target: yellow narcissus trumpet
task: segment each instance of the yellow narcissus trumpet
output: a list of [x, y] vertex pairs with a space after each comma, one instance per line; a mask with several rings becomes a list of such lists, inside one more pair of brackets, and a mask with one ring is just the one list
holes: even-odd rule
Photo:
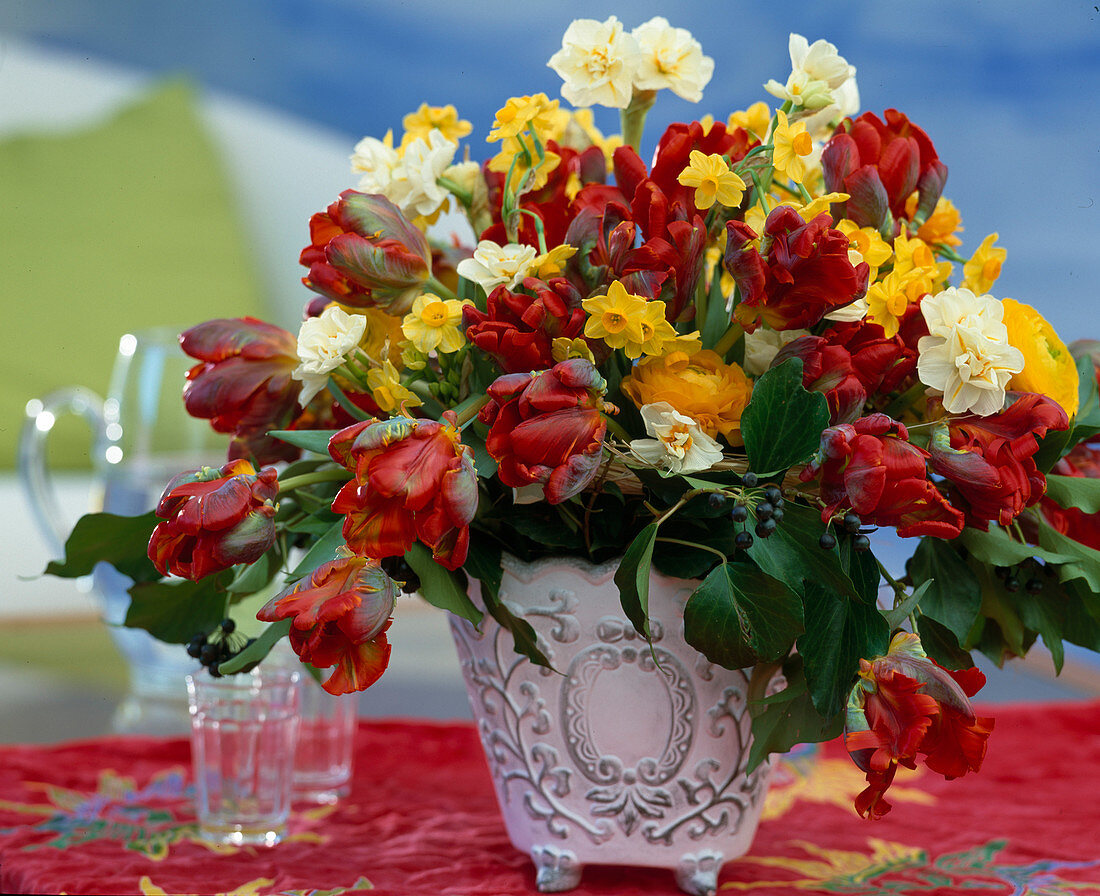
[[1079, 379], [1073, 356], [1051, 325], [1033, 307], [1006, 297], [1002, 302], [1004, 309], [1004, 322], [1008, 331], [1008, 342], [1023, 354], [1025, 361], [1023, 370], [1012, 377], [1007, 386], [1011, 390], [1044, 394], [1058, 402], [1071, 418], [1077, 414], [1079, 399]]

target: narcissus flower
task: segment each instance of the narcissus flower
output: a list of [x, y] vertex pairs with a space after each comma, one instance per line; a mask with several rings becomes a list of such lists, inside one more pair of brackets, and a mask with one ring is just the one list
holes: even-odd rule
[[510, 289], [519, 285], [532, 271], [536, 262], [537, 250], [531, 246], [510, 243], [502, 246], [490, 240], [480, 240], [471, 258], [461, 261], [456, 268], [459, 275], [478, 284], [488, 295], [497, 287], [503, 285]]
[[496, 112], [492, 128], [486, 139], [488, 143], [519, 136], [524, 130], [531, 128], [544, 140], [550, 138], [556, 129], [559, 116], [559, 101], [549, 99], [544, 92], [535, 95], [510, 98], [503, 107]]
[[847, 83], [854, 80], [856, 71], [839, 53], [835, 45], [825, 40], [817, 40], [812, 45], [801, 35], [792, 32], [789, 37], [789, 55], [793, 69], [785, 85], [773, 79], [763, 85], [765, 90], [784, 101], [790, 101], [793, 106], [815, 110], [829, 106], [835, 102], [835, 93]]
[[156, 507], [156, 513], [163, 521], [155, 527], [148, 544], [148, 556], [161, 575], [171, 574], [195, 581], [238, 564], [252, 563], [268, 550], [275, 538], [274, 502], [279, 490], [276, 469], [267, 466], [259, 474], [247, 460], [234, 460], [218, 469], [206, 467], [178, 474], [167, 485]]
[[405, 115], [402, 122], [405, 133], [402, 139], [402, 149], [417, 138], [428, 139], [432, 131], [438, 131], [448, 142], [455, 143], [472, 132], [472, 122], [460, 119], [454, 104], [441, 107], [430, 106], [426, 103], [422, 103], [416, 112]]
[[704, 350], [690, 355], [676, 351], [660, 357], [648, 357], [640, 361], [622, 382], [622, 392], [640, 408], [648, 404], [665, 402], [681, 414], [694, 420], [706, 434], [713, 438], [720, 433], [730, 445], [741, 445], [740, 417], [751, 396], [752, 384], [739, 365], [726, 363], [714, 351]]
[[665, 401], [641, 406], [640, 412], [647, 434], [655, 438], [632, 440], [629, 444], [631, 452], [641, 459], [655, 466], [680, 474], [688, 474], [708, 470], [723, 458], [722, 449], [716, 441], [703, 432], [694, 420], [678, 412]]
[[645, 297], [629, 293], [621, 282], [616, 280], [609, 287], [606, 295], [593, 296], [583, 301], [581, 306], [589, 315], [583, 334], [590, 339], [602, 339], [611, 349], [623, 349], [630, 343], [638, 344], [643, 341], [642, 322], [648, 301]]
[[926, 767], [950, 780], [980, 769], [995, 720], [976, 716], [969, 699], [985, 684], [985, 675], [977, 668], [949, 671], [927, 657], [917, 635], [903, 632], [895, 635], [885, 656], [860, 660], [860, 679], [849, 696], [846, 713], [845, 744], [855, 764], [867, 774], [868, 787], [855, 799], [855, 808], [862, 817], [879, 818], [892, 809], [884, 797], [899, 765], [915, 769], [918, 756], [923, 754]]
[[394, 176], [394, 172], [400, 163], [400, 154], [393, 146], [393, 132], [388, 132], [383, 140], [368, 136], [360, 140], [356, 145], [350, 158], [351, 170], [361, 176], [356, 188], [360, 193], [385, 195]]
[[772, 157], [774, 167], [779, 174], [797, 183], [802, 183], [806, 172], [806, 158], [812, 153], [813, 147], [812, 140], [803, 123], [789, 124], [785, 113], [780, 109], [777, 113], [777, 124], [772, 136], [774, 147]]
[[678, 175], [678, 181], [681, 185], [694, 188], [694, 206], [699, 209], [709, 209], [716, 201], [727, 208], [735, 208], [741, 204], [746, 185], [741, 177], [732, 171], [724, 158], [717, 154], [705, 154], [697, 150], [691, 150], [689, 165]]
[[424, 293], [416, 299], [410, 312], [402, 321], [402, 330], [406, 338], [421, 352], [426, 354], [435, 351], [442, 353], [454, 353], [466, 343], [461, 329], [464, 302], [452, 299], [444, 300], [431, 293]]
[[331, 204], [326, 212], [313, 215], [310, 221], [311, 245], [301, 252], [300, 263], [310, 269], [303, 282], [307, 287], [339, 303], [355, 307], [382, 307], [396, 315], [405, 314], [431, 274], [431, 251], [425, 235], [405, 217], [397, 206], [382, 196], [345, 190], [338, 202]]
[[847, 424], [831, 426], [823, 430], [819, 451], [799, 475], [804, 483], [820, 476], [820, 494], [825, 503], [821, 521], [826, 522], [841, 509], [850, 508], [867, 524], [896, 527], [899, 537], [929, 536], [952, 539], [962, 531], [964, 515], [953, 507], [929, 479], [926, 467], [927, 452], [908, 441], [908, 431], [904, 425], [881, 413], [876, 413]]
[[637, 68], [633, 81], [635, 88], [641, 90], [655, 90], [667, 88], [677, 95], [691, 102], [700, 102], [703, 88], [710, 82], [715, 60], [703, 54], [701, 45], [686, 29], [672, 27], [664, 17], [655, 17], [631, 31], [639, 47]]
[[272, 598], [256, 615], [262, 621], [292, 620], [289, 636], [290, 645], [302, 662], [321, 668], [336, 667], [321, 686], [329, 693], [337, 695], [365, 690], [378, 680], [387, 667], [391, 650], [386, 634], [400, 589], [375, 561], [355, 554], [345, 547], [340, 547], [335, 559], [321, 565], [309, 575]]
[[732, 130], [738, 128], [743, 128], [757, 140], [762, 142], [767, 133], [772, 115], [772, 110], [766, 102], [759, 101], [745, 110], [736, 111], [731, 114], [727, 122], [727, 129]]
[[297, 412], [300, 387], [292, 375], [298, 361], [294, 336], [281, 328], [250, 317], [236, 319], [217, 319], [204, 322], [184, 332], [179, 339], [183, 352], [200, 361], [188, 371], [183, 393], [185, 406], [190, 416], [209, 420], [215, 431], [235, 435], [230, 450], [230, 459], [262, 449], [256, 458], [262, 463], [296, 458], [298, 451], [265, 437], [266, 431], [286, 428]]
[[385, 195], [398, 206], [405, 215], [411, 218], [432, 218], [444, 208], [449, 196], [448, 191], [438, 184], [438, 180], [451, 165], [458, 145], [448, 139], [439, 131], [433, 129], [424, 137], [416, 137], [404, 147], [400, 162], [393, 172], [393, 178]]
[[477, 507], [477, 477], [470, 448], [462, 443], [453, 413], [444, 412], [444, 422], [397, 417], [384, 421], [362, 421], [334, 434], [328, 445], [331, 457], [354, 474], [354, 479], [342, 487], [332, 504], [332, 511], [345, 516], [342, 532], [351, 550], [375, 559], [404, 555], [416, 540], [431, 548], [436, 562], [454, 571], [465, 562], [469, 543], [469, 526]]
[[560, 503], [581, 492], [597, 473], [602, 457], [602, 440], [607, 428], [601, 412], [617, 410], [602, 401], [607, 384], [590, 362], [580, 359], [572, 359], [557, 364], [548, 370], [502, 375], [487, 389], [491, 400], [480, 413], [480, 419], [491, 427], [485, 441], [488, 452], [499, 463], [498, 476], [501, 482], [514, 489], [539, 483], [547, 501], [552, 504]]
[[964, 277], [963, 286], [977, 294], [988, 293], [1000, 275], [1002, 266], [1007, 256], [1006, 249], [993, 246], [998, 237], [998, 233], [992, 233], [986, 237], [970, 259], [964, 265]]
[[391, 414], [397, 412], [403, 405], [410, 408], [420, 406], [423, 400], [402, 384], [400, 373], [392, 362], [387, 358], [378, 366], [368, 371], [366, 379], [373, 398], [380, 410]]
[[1076, 416], [1079, 402], [1079, 378], [1074, 357], [1054, 329], [1036, 309], [1007, 297], [1002, 300], [1008, 342], [1021, 351], [1024, 357], [1024, 369], [1009, 380], [1007, 389], [1020, 392], [1031, 392], [1043, 394], [1058, 402], [1070, 417]]
[[974, 413], [983, 416], [998, 413], [1004, 405], [1006, 387], [1011, 378], [1023, 370], [1024, 357], [1020, 350], [1009, 344], [1001, 303], [990, 295], [977, 296], [968, 289], [950, 287], [936, 295], [925, 297], [920, 307], [930, 333], [918, 341], [918, 375], [924, 384], [943, 393], [943, 407], [950, 413]]
[[355, 314], [349, 315], [338, 306], [334, 305], [325, 309], [319, 317], [307, 318], [300, 327], [297, 343], [297, 352], [300, 363], [292, 373], [293, 378], [303, 383], [299, 401], [304, 406], [326, 387], [331, 373], [345, 363], [349, 354], [357, 348], [365, 332], [367, 321], [366, 317]]
[[576, 19], [569, 26], [563, 36], [561, 48], [546, 63], [565, 81], [560, 92], [572, 105], [580, 107], [598, 105], [620, 108], [628, 106], [633, 94], [634, 77], [641, 61], [641, 52], [635, 37], [624, 32], [622, 25], [614, 15], [603, 22], [590, 19]]

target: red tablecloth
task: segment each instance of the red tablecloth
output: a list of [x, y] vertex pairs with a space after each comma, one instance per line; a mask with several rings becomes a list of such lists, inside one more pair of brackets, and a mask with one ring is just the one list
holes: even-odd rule
[[[373, 896], [511, 896], [535, 892], [533, 865], [507, 842], [474, 728], [467, 724], [369, 721], [359, 727], [353, 793], [342, 805], [294, 813], [289, 839], [275, 848], [211, 848], [193, 839], [194, 825], [189, 799], [189, 749], [186, 741], [111, 737], [44, 747], [0, 747], [0, 890], [7, 893], [328, 893], [371, 889]], [[862, 779], [835, 742], [808, 764], [782, 763], [777, 771], [783, 785], [770, 796], [765, 818], [750, 855], [725, 867], [721, 893], [970, 894], [1071, 894], [1100, 892], [1100, 702], [1000, 709], [983, 772], [948, 784], [930, 773], [902, 773], [890, 796], [895, 810], [881, 822], [862, 821], [852, 812], [851, 799]], [[589, 867], [575, 896], [677, 893], [670, 872]]]

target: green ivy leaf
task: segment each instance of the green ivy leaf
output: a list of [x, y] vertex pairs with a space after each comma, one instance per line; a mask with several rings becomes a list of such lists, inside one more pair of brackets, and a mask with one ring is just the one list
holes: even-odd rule
[[1064, 611], [1064, 636], [1065, 640], [1096, 652], [1100, 652], [1100, 605], [1100, 596], [1086, 588], [1083, 581], [1079, 579], [1065, 583], [1063, 589], [1066, 599]]
[[829, 425], [829, 411], [824, 395], [804, 389], [802, 385], [802, 360], [792, 358], [766, 372], [756, 381], [751, 400], [741, 417], [741, 431], [751, 470], [765, 476], [785, 471], [795, 465], [807, 462], [819, 448], [822, 431]]
[[281, 568], [284, 557], [280, 548], [280, 544], [277, 540], [259, 559], [250, 564], [238, 566], [234, 577], [227, 587], [227, 591], [236, 595], [250, 595], [259, 592], [269, 584]]
[[1100, 479], [1046, 474], [1047, 487], [1046, 496], [1064, 508], [1076, 508], [1086, 513], [1094, 513], [1100, 510]]
[[294, 446], [328, 457], [329, 456], [328, 445], [330, 439], [339, 430], [294, 430], [292, 431], [271, 431], [269, 435]]
[[917, 620], [917, 631], [923, 648], [929, 657], [948, 669], [954, 670], [973, 667], [974, 663], [970, 653], [961, 647], [957, 638], [947, 627], [929, 617], [921, 616]]
[[708, 575], [689, 598], [684, 611], [685, 640], [713, 662], [732, 670], [780, 659], [786, 656], [795, 640], [804, 630], [802, 603], [793, 591], [752, 565], [744, 563], [723, 563]]
[[1100, 552], [1076, 541], [1053, 528], [1038, 514], [1035, 518], [1038, 524], [1040, 546], [1045, 549], [1067, 559], [1058, 569], [1059, 579], [1063, 582], [1079, 578], [1084, 579], [1090, 589], [1095, 592], [1100, 592]]
[[862, 596], [843, 569], [838, 548], [826, 550], [817, 547], [818, 541], [825, 529], [818, 510], [791, 502], [785, 502], [783, 523], [767, 538], [756, 538], [747, 553], [760, 569], [798, 593], [802, 593], [804, 581], [818, 582], [839, 595], [858, 599]]
[[914, 553], [909, 569], [914, 584], [924, 584], [928, 586], [920, 603], [921, 612], [946, 626], [960, 641], [964, 640], [976, 621], [982, 605], [982, 587], [974, 573], [952, 544], [941, 539], [926, 537], [921, 539]]
[[226, 573], [207, 577], [197, 582], [183, 581], [134, 584], [129, 590], [131, 601], [124, 623], [128, 627], [144, 629], [160, 641], [175, 644], [185, 644], [197, 635], [212, 631], [224, 619], [226, 602], [225, 580], [229, 577]]
[[1033, 557], [1049, 563], [1060, 564], [1072, 561], [1072, 556], [1014, 540], [1003, 528], [991, 523], [988, 532], [983, 532], [973, 527], [965, 527], [957, 540], [976, 560], [989, 566], [1014, 566]]
[[293, 582], [307, 576], [324, 563], [335, 559], [337, 548], [346, 543], [342, 531], [343, 520], [338, 520], [329, 526], [325, 533], [316, 540], [302, 559], [289, 574], [288, 579]]
[[[272, 622], [264, 630], [253, 642], [232, 658], [220, 664], [218, 668], [219, 672], [226, 674], [250, 671], [263, 660], [278, 641], [289, 633], [293, 620], [289, 618]], [[316, 670], [306, 664], [307, 669], [313, 675]]]
[[814, 706], [822, 716], [828, 717], [842, 710], [859, 668], [859, 660], [884, 655], [889, 645], [890, 627], [875, 605], [840, 597], [814, 582], [806, 584], [804, 601], [805, 613], [805, 632], [797, 640], [798, 650], [803, 659], [805, 675]]
[[1031, 593], [1022, 590], [1009, 596], [1025, 626], [1038, 634], [1050, 652], [1056, 674], [1060, 674], [1064, 661], [1064, 647], [1063, 643], [1066, 615], [1066, 598], [1057, 587], [1045, 587], [1037, 593]]
[[750, 705], [753, 738], [746, 771], [751, 772], [772, 753], [785, 753], [797, 744], [822, 742], [837, 737], [843, 729], [843, 716], [839, 714], [829, 717], [822, 716], [815, 708], [799, 663], [794, 660], [785, 665], [784, 674], [788, 681], [787, 687], [778, 693]]
[[107, 562], [136, 582], [151, 582], [162, 578], [147, 556], [148, 543], [152, 532], [160, 519], [152, 512], [137, 516], [123, 516], [107, 513], [86, 514], [79, 519], [65, 544], [65, 557], [63, 561], [51, 561], [44, 570], [45, 574], [68, 578], [76, 578], [90, 574], [97, 562]]
[[718, 258], [713, 266], [711, 278], [711, 287], [707, 296], [706, 315], [700, 328], [701, 342], [704, 347], [713, 347], [730, 326], [730, 313], [726, 308], [726, 298], [722, 293], [722, 261]]
[[883, 616], [892, 630], [898, 629], [919, 604], [924, 594], [930, 586], [930, 582], [926, 581], [917, 587], [903, 599], [901, 603], [889, 610], [883, 611]]
[[658, 530], [658, 522], [653, 522], [646, 526], [635, 538], [627, 549], [613, 579], [619, 590], [621, 603], [625, 613], [637, 632], [648, 639], [649, 635], [648, 602], [652, 555]]
[[469, 598], [464, 583], [460, 581], [459, 576], [435, 562], [429, 549], [419, 542], [415, 542], [405, 556], [406, 561], [420, 579], [421, 585], [419, 592], [429, 603], [438, 608], [448, 611], [468, 620], [476, 627], [481, 623], [482, 614]]

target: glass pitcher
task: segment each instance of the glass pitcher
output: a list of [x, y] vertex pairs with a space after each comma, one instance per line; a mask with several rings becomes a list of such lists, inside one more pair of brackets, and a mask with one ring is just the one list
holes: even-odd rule
[[[81, 387], [63, 388], [29, 404], [19, 446], [19, 476], [30, 507], [55, 556], [62, 557], [63, 544], [74, 521], [67, 519], [58, 499], [47, 458], [48, 439], [54, 420], [69, 412], [83, 417], [91, 427], [93, 480], [90, 510], [137, 516], [154, 508], [166, 484], [176, 473], [204, 465], [219, 466], [226, 462], [226, 437], [213, 432], [207, 421], [188, 416], [181, 395], [187, 369], [195, 363], [179, 347], [177, 330], [161, 328], [122, 335], [106, 400]], [[111, 727], [120, 732], [183, 733], [189, 728], [185, 676], [199, 667], [181, 645], [162, 644], [143, 630], [122, 626], [129, 604], [130, 579], [103, 562], [93, 571], [92, 584], [112, 637], [128, 665], [130, 690], [115, 714]]]

